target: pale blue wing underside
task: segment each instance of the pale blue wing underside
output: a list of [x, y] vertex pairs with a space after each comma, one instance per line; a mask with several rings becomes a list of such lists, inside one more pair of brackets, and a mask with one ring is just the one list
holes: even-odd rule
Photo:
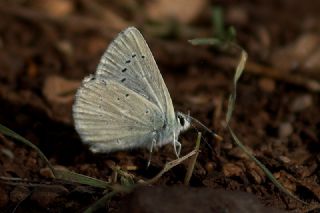
[[144, 97], [151, 102], [155, 104], [166, 117], [168, 124], [173, 124], [175, 116], [171, 98], [163, 79], [151, 52], [146, 42], [140, 32], [135, 27], [130, 27], [119, 34], [109, 46], [101, 59], [97, 69], [96, 76], [98, 78], [109, 80], [113, 80], [120, 83], [131, 90], [132, 90]]
[[73, 107], [73, 114], [75, 122], [75, 126], [83, 141], [90, 144], [92, 152], [106, 152], [137, 147], [143, 147], [155, 137], [156, 131], [164, 125], [165, 117], [156, 105], [148, 100], [144, 97], [131, 90], [120, 83], [112, 80], [106, 80], [94, 77], [87, 77], [83, 82], [76, 95], [75, 103]]

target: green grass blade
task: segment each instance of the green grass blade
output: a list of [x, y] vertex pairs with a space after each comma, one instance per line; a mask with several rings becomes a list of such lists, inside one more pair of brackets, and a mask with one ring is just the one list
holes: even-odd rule
[[108, 200], [114, 196], [119, 192], [116, 191], [112, 191], [106, 194], [93, 204], [84, 211], [83, 213], [93, 213], [100, 209], [103, 209], [101, 208], [105, 207], [107, 200]]
[[198, 38], [194, 39], [188, 40], [192, 45], [206, 45], [219, 46], [223, 44], [224, 43], [220, 40], [215, 38]]
[[100, 180], [87, 176], [73, 172], [69, 171], [56, 170], [56, 178], [57, 178], [61, 179], [78, 183], [88, 185], [99, 188], [111, 188], [111, 185], [108, 183], [104, 181]]
[[10, 129], [0, 124], [0, 133], [4, 134], [4, 135], [15, 139], [23, 143], [28, 146], [37, 151], [38, 154], [46, 163], [53, 174], [55, 178], [57, 178], [82, 184], [90, 185], [91, 186], [101, 188], [106, 188], [111, 186], [106, 182], [90, 177], [76, 173], [69, 171], [67, 171], [55, 170], [47, 158], [41, 151], [40, 149], [31, 142], [18, 134]]
[[1, 124], [0, 125], [0, 133], [4, 134], [4, 135], [15, 139], [21, 142], [35, 150], [41, 158], [48, 166], [54, 176], [56, 176], [56, 175], [55, 171], [53, 167], [47, 158], [41, 151], [40, 149], [31, 142], [18, 134], [10, 129]]
[[[233, 47], [241, 51], [241, 55], [239, 63], [236, 69], [233, 81], [233, 88], [232, 92], [229, 97], [227, 110], [226, 117], [226, 121], [228, 129], [236, 145], [256, 163], [264, 172], [270, 181], [281, 191], [290, 197], [304, 204], [309, 205], [290, 192], [279, 182], [276, 179], [268, 169], [256, 158], [250, 152], [237, 137], [229, 125], [233, 112], [235, 104], [237, 91], [237, 83], [244, 71], [245, 66], [247, 59], [247, 55], [246, 51], [237, 44], [233, 42], [226, 42], [225, 46], [229, 47]], [[206, 45], [223, 46], [223, 40], [219, 40], [219, 38], [215, 38], [211, 39], [207, 38], [199, 38], [188, 41], [194, 45]]]
[[212, 16], [213, 32], [215, 36], [215, 37], [222, 38], [224, 37], [224, 24], [223, 11], [221, 7], [214, 7], [212, 10]]
[[276, 179], [268, 169], [251, 153], [250, 152], [237, 137], [236, 135], [230, 126], [229, 123], [231, 119], [235, 104], [236, 98], [237, 87], [237, 83], [241, 76], [244, 70], [246, 61], [247, 59], [247, 54], [243, 49], [241, 52], [241, 57], [238, 65], [236, 69], [233, 81], [233, 90], [229, 98], [228, 106], [227, 110], [226, 119], [227, 126], [230, 133], [234, 141], [239, 148], [246, 154], [261, 168], [272, 183], [280, 190], [286, 194], [290, 197], [296, 200], [305, 204], [309, 204], [300, 199], [289, 191], [284, 187], [283, 187], [281, 183], [276, 180]]
[[276, 179], [269, 170], [270, 169], [266, 168], [264, 164], [263, 164], [244, 146], [237, 137], [229, 125], [228, 123], [228, 129], [237, 146], [246, 154], [248, 155], [250, 159], [254, 161], [266, 175], [273, 184], [280, 190], [290, 197], [306, 205], [308, 205], [309, 204], [305, 202], [300, 199], [289, 191], [279, 182]]

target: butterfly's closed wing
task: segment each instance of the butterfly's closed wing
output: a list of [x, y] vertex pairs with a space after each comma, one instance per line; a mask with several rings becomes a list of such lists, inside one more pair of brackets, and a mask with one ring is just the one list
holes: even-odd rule
[[87, 77], [78, 91], [76, 97], [75, 103], [73, 107], [73, 114], [76, 128], [84, 142], [90, 143], [92, 151], [106, 152], [137, 147], [146, 146], [144, 143], [150, 142], [155, 135], [155, 130], [159, 129], [164, 125], [165, 119], [157, 106], [143, 97], [117, 82], [113, 81], [109, 81], [93, 77]]
[[104, 79], [113, 80], [120, 83], [126, 87], [145, 97], [147, 99], [155, 104], [166, 117], [169, 124], [174, 122], [174, 111], [171, 99], [167, 88], [164, 82], [151, 52], [146, 42], [140, 32], [135, 27], [130, 27], [119, 34], [117, 38], [111, 43], [102, 57], [96, 73], [96, 77]]

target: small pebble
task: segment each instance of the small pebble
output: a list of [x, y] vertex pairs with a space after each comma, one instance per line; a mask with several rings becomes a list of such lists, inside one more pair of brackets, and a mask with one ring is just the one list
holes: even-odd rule
[[245, 25], [249, 20], [248, 11], [245, 10], [245, 8], [239, 7], [230, 7], [226, 12], [226, 18], [228, 21], [229, 22], [233, 23], [237, 25]]
[[285, 156], [279, 156], [279, 158], [283, 163], [288, 164], [291, 162], [290, 158], [289, 158]]
[[261, 90], [265, 92], [270, 93], [274, 92], [276, 85], [274, 80], [269, 78], [263, 78], [259, 80], [259, 86]]
[[214, 163], [212, 162], [207, 162], [205, 166], [205, 168], [207, 172], [207, 173], [211, 173], [214, 169]]
[[54, 177], [52, 172], [50, 168], [46, 167], [47, 168], [41, 168], [39, 172], [42, 177], [51, 178], [53, 178]]
[[[228, 156], [229, 155], [236, 158], [241, 159], [249, 159], [248, 155], [242, 151], [239, 147], [236, 147], [232, 149], [228, 152]], [[250, 150], [251, 154], [252, 152], [249, 147], [245, 147], [249, 150]]]
[[127, 164], [129, 165], [126, 165], [122, 166], [122, 168], [128, 171], [135, 171], [139, 168], [135, 165]]
[[58, 49], [64, 56], [68, 57], [69, 56], [71, 57], [72, 56], [74, 52], [73, 47], [70, 41], [66, 40], [61, 40], [56, 43], [57, 50]]
[[239, 166], [235, 164], [231, 163], [226, 163], [225, 165], [224, 163], [222, 170], [225, 177], [238, 176], [244, 175], [243, 174], [243, 169]]
[[296, 68], [306, 61], [306, 59], [312, 55], [317, 49], [315, 49], [319, 46], [320, 40], [319, 35], [318, 35], [314, 33], [313, 34], [309, 33], [305, 33], [300, 36], [297, 40], [284, 47], [280, 47], [277, 51], [276, 49], [271, 56], [271, 63], [275, 66], [279, 68], [284, 72], [288, 72], [292, 69]]
[[255, 179], [254, 180], [257, 184], [261, 184], [262, 180], [261, 176], [255, 171], [251, 171], [247, 174], [249, 175], [253, 178], [251, 179]]
[[285, 123], [281, 123], [279, 127], [278, 134], [280, 138], [286, 138], [290, 136], [293, 132], [293, 128], [292, 124], [288, 122], [283, 122]]
[[198, 176], [202, 176], [206, 175], [207, 171], [206, 173], [206, 169], [201, 165], [202, 164], [196, 163], [194, 171], [194, 174]]
[[298, 97], [293, 100], [290, 106], [290, 110], [293, 112], [297, 112], [302, 111], [311, 106], [312, 106], [313, 102], [312, 96], [307, 94]]
[[252, 177], [252, 178], [256, 183], [261, 184], [265, 179], [265, 174], [255, 162], [251, 161], [247, 161], [245, 162], [246, 174], [247, 174]]
[[221, 148], [227, 150], [231, 150], [233, 148], [233, 144], [229, 142], [225, 141], [227, 142], [223, 142], [221, 145]]
[[320, 67], [320, 48], [316, 48], [318, 49], [316, 50], [308, 57], [304, 63], [304, 67], [305, 69], [314, 70], [318, 70]]
[[13, 160], [15, 156], [11, 150], [6, 148], [2, 148], [1, 151], [1, 153], [5, 155], [5, 156], [11, 160]]
[[30, 156], [30, 158], [29, 156], [25, 163], [25, 166], [31, 169], [36, 169], [38, 167], [37, 160], [37, 159]]

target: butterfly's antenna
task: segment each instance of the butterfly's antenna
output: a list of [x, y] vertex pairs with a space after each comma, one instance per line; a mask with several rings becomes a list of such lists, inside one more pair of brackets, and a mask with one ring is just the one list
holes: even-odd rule
[[198, 124], [213, 136], [216, 140], [221, 141], [223, 141], [223, 138], [211, 130], [198, 120], [196, 118], [192, 117], [188, 114], [189, 119], [193, 121]]
[[[201, 139], [205, 142], [210, 149], [213, 150], [212, 146], [208, 143], [206, 139], [201, 135]], [[194, 118], [190, 116], [190, 110], [188, 110], [187, 119], [189, 120], [194, 119]], [[198, 132], [200, 132], [196, 126], [191, 123], [189, 124]]]
[[[201, 138], [211, 150], [213, 150], [212, 146], [208, 143], [206, 139], [201, 135]], [[190, 123], [190, 124], [197, 132], [201, 132], [199, 130], [194, 124]]]

